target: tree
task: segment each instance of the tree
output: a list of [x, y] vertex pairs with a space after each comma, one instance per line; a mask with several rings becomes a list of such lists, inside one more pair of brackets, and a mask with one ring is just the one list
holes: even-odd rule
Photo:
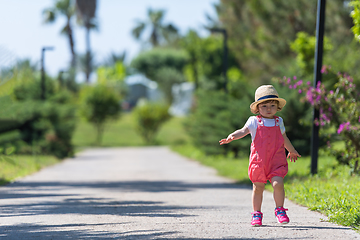
[[92, 69], [96, 69], [97, 67], [97, 63], [95, 62], [95, 58], [94, 54], [90, 51], [83, 54], [79, 54], [77, 58], [77, 62], [78, 68], [80, 71], [85, 73], [85, 76], [86, 82], [89, 82], [90, 73], [92, 72]]
[[105, 59], [104, 65], [107, 66], [111, 67], [115, 65], [116, 63], [121, 62], [123, 63], [125, 61], [126, 55], [126, 51], [122, 51], [124, 52], [118, 54], [113, 52], [112, 51], [106, 60]]
[[[224, 53], [223, 42], [224, 40], [222, 36], [218, 34], [214, 34], [206, 38], [201, 39], [198, 43], [199, 50], [200, 52], [199, 57], [200, 65], [198, 69], [201, 77], [199, 80], [199, 84], [200, 88], [204, 89], [213, 90], [218, 90], [223, 89], [225, 78], [224, 80], [223, 73], [223, 57]], [[239, 69], [240, 67], [235, 57], [233, 52], [229, 52], [228, 57], [228, 70], [235, 68]]]
[[170, 43], [175, 40], [178, 36], [178, 30], [174, 25], [170, 24], [164, 24], [163, 19], [165, 14], [165, 10], [152, 10], [150, 7], [148, 10], [148, 19], [144, 21], [138, 20], [136, 25], [134, 29], [132, 30], [132, 34], [136, 40], [140, 40], [143, 34], [147, 28], [151, 29], [150, 39], [145, 41], [150, 43], [152, 47], [156, 47], [164, 43]]
[[156, 76], [159, 69], [167, 67], [168, 68], [173, 68], [181, 72], [182, 72], [188, 60], [188, 57], [186, 52], [182, 50], [157, 48], [141, 53], [131, 62], [131, 66], [151, 80], [156, 81]]
[[[285, 0], [271, 0], [267, 1], [255, 0], [238, 1], [236, 0], [221, 0], [218, 9], [219, 18], [228, 32], [229, 36], [229, 48], [230, 52], [234, 52], [242, 70], [247, 76], [259, 80], [253, 81], [256, 85], [268, 82], [270, 74], [278, 75], [282, 65], [285, 69], [293, 62], [289, 61], [289, 57], [293, 56], [288, 43], [294, 41], [298, 32], [302, 31], [314, 36], [315, 31], [316, 15], [317, 6], [316, 1], [308, 0], [301, 0], [293, 2]], [[326, 8], [326, 15], [331, 17], [326, 18], [326, 34], [334, 45], [334, 51], [340, 46], [351, 42], [352, 38], [349, 30], [352, 25], [351, 20], [348, 13], [348, 9], [344, 7], [343, 1], [328, 1]]]
[[177, 70], [173, 68], [163, 67], [165, 68], [160, 68], [157, 72], [156, 76], [156, 80], [159, 85], [159, 87], [163, 92], [166, 100], [169, 105], [171, 105], [173, 101], [173, 95], [172, 88], [174, 84], [179, 84], [185, 82], [185, 79], [183, 74]]
[[180, 44], [187, 52], [189, 56], [189, 62], [187, 67], [185, 71], [187, 73], [189, 80], [190, 78], [195, 85], [195, 89], [197, 89], [199, 84], [200, 67], [201, 49], [201, 39], [198, 35], [196, 31], [192, 30], [190, 30], [187, 34], [187, 35], [182, 38], [180, 42]]
[[247, 155], [250, 138], [239, 141], [235, 141], [225, 147], [219, 145], [218, 141], [225, 136], [232, 132], [236, 129], [240, 129], [246, 121], [250, 112], [249, 107], [251, 100], [246, 93], [246, 89], [250, 89], [246, 86], [243, 90], [243, 95], [241, 99], [236, 99], [230, 95], [225, 93], [222, 91], [205, 91], [200, 88], [196, 95], [196, 106], [194, 110], [186, 120], [185, 125], [185, 129], [192, 140], [192, 143], [206, 154], [209, 155], [213, 155], [224, 154], [230, 151], [237, 157], [240, 152]]
[[75, 14], [75, 8], [74, 4], [72, 0], [56, 0], [55, 4], [53, 7], [45, 9], [43, 12], [44, 18], [44, 22], [47, 23], [52, 23], [56, 20], [59, 15], [63, 15], [66, 19], [66, 22], [64, 27], [62, 28], [61, 33], [62, 34], [66, 35], [68, 37], [69, 45], [72, 57], [71, 58], [71, 66], [73, 73], [72, 79], [73, 78], [75, 77], [76, 60], [76, 56], [74, 44], [74, 40], [72, 23], [72, 19]]
[[353, 20], [354, 26], [352, 28], [353, 33], [354, 33], [355, 38], [359, 43], [360, 41], [360, 2], [354, 0], [350, 3], [354, 8], [351, 13], [351, 16]]
[[[308, 76], [313, 74], [314, 63], [315, 53], [316, 42], [316, 38], [315, 36], [311, 36], [308, 34], [304, 32], [299, 32], [298, 31], [296, 40], [290, 44], [291, 49], [297, 54], [297, 56], [296, 60], [298, 65], [302, 72], [302, 76]], [[324, 37], [324, 45], [323, 49], [324, 53], [326, 53], [330, 50], [331, 50], [333, 46], [332, 45], [327, 37]]]
[[126, 68], [122, 61], [119, 61], [115, 63], [114, 62], [113, 66], [99, 66], [97, 69], [97, 82], [101, 84], [104, 84], [113, 89], [119, 94], [121, 98], [125, 97], [128, 92], [127, 87], [124, 80], [126, 76]]
[[76, 6], [78, 15], [78, 19], [81, 25], [85, 27], [86, 31], [86, 50], [87, 48], [86, 55], [86, 69], [85, 73], [86, 77], [86, 82], [89, 82], [89, 78], [92, 71], [92, 64], [90, 40], [90, 30], [96, 28], [95, 15], [96, 9], [97, 3], [96, 5], [96, 0], [76, 0]]
[[169, 107], [165, 105], [159, 103], [143, 102], [143, 104], [139, 104], [134, 110], [136, 129], [143, 138], [147, 144], [152, 144], [156, 143], [155, 139], [156, 135], [163, 124], [171, 118], [171, 117], [168, 111]]
[[117, 119], [120, 115], [120, 98], [118, 93], [112, 88], [104, 84], [98, 84], [94, 86], [86, 86], [81, 90], [80, 94], [80, 98], [81, 106], [80, 108], [82, 116], [96, 128], [97, 132], [96, 144], [100, 146], [101, 142], [102, 136], [106, 122], [112, 119]]

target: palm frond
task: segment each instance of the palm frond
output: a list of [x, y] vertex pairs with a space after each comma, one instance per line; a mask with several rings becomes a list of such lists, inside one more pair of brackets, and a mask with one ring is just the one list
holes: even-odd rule
[[165, 32], [168, 32], [172, 34], [176, 34], [178, 33], [178, 29], [175, 25], [171, 24], [169, 24], [163, 29], [167, 31]]
[[151, 25], [157, 25], [157, 26], [161, 25], [163, 18], [165, 14], [165, 11], [163, 10], [151, 10], [150, 8], [149, 12], [149, 16], [148, 14], [151, 23], [153, 24]]
[[166, 26], [161, 28], [161, 31], [162, 35], [168, 44], [169, 43], [173, 43], [180, 38], [179, 33], [178, 35], [178, 30], [174, 25], [170, 24], [166, 25]]
[[55, 4], [55, 8], [64, 15], [69, 16], [69, 15], [73, 15], [75, 12], [75, 8], [72, 0], [58, 0]]
[[51, 8], [50, 8], [43, 10], [43, 14], [44, 18], [43, 19], [44, 23], [53, 23], [55, 21], [57, 14], [56, 16], [56, 12], [55, 9]]
[[135, 38], [136, 39], [138, 40], [142, 34], [146, 26], [146, 23], [138, 21], [137, 24], [137, 26], [132, 30], [132, 34]]
[[120, 62], [124, 62], [126, 57], [126, 51], [124, 50], [123, 52], [118, 54], [113, 52], [111, 53], [105, 61], [104, 64], [106, 66], [113, 66], [116, 64], [114, 63]]

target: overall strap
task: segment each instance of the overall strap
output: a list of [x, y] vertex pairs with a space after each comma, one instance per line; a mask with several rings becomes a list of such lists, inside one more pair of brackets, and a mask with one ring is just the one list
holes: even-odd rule
[[258, 125], [259, 125], [263, 126], [264, 123], [262, 119], [261, 115], [258, 115], [256, 116], [258, 121]]
[[[261, 115], [257, 115], [258, 124], [263, 126], [264, 124], [263, 120], [262, 119]], [[274, 115], [275, 125], [276, 126], [280, 126], [280, 121], [279, 117]]]
[[280, 121], [279, 117], [274, 115], [275, 123], [276, 126], [280, 126]]

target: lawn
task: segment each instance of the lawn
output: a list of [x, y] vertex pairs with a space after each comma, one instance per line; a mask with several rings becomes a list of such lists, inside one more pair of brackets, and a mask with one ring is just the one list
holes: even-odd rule
[[13, 181], [18, 178], [26, 176], [36, 172], [40, 170], [41, 168], [49, 166], [60, 162], [61, 161], [52, 156], [27, 155], [9, 155], [11, 156], [4, 155], [0, 155], [0, 186]]
[[[119, 120], [110, 122], [106, 126], [102, 139], [101, 146], [104, 147], [133, 146], [145, 146], [146, 144], [137, 132], [135, 128], [135, 122], [132, 114], [124, 113]], [[184, 143], [188, 141], [188, 137], [182, 127], [183, 118], [172, 118], [162, 126], [156, 138], [157, 145], [169, 145], [179, 143]], [[91, 146], [95, 146], [96, 135], [94, 126], [80, 119], [73, 137], [73, 144], [78, 148]]]

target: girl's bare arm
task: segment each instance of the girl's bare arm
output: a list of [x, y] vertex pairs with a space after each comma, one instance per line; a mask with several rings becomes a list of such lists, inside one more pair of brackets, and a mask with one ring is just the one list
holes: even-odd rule
[[222, 139], [219, 141], [221, 145], [229, 143], [234, 140], [240, 139], [244, 137], [248, 134], [250, 133], [248, 128], [247, 127], [243, 127], [242, 129], [237, 130], [229, 135], [226, 139]]
[[295, 162], [299, 156], [300, 158], [301, 156], [295, 149], [288, 138], [285, 132], [283, 135], [284, 141], [284, 145], [285, 147], [288, 151], [289, 152], [287, 158], [291, 158], [289, 159], [293, 162]]

